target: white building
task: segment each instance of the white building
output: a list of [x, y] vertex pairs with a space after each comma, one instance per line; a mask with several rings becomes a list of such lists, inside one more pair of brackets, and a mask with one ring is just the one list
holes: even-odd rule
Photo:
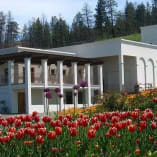
[[[73, 97], [72, 90], [73, 85], [79, 83], [84, 80], [88, 81], [88, 86], [86, 89], [86, 104], [90, 105], [94, 103], [94, 96], [98, 94], [102, 94], [105, 89], [133, 92], [136, 84], [140, 84], [141, 90], [148, 88], [155, 88], [157, 85], [157, 45], [152, 45], [157, 43], [157, 36], [152, 36], [157, 34], [157, 26], [148, 26], [141, 28], [142, 36], [142, 42], [138, 42], [121, 39], [116, 39], [112, 40], [95, 42], [78, 45], [64, 47], [51, 50], [44, 50], [31, 48], [19, 47], [9, 48], [0, 50], [0, 102], [6, 105], [10, 113], [30, 113], [35, 110], [39, 112], [43, 112], [46, 101], [43, 93], [43, 89], [49, 87], [47, 88], [53, 89], [59, 87], [64, 96], [61, 101], [61, 107], [64, 108], [64, 103], [66, 108], [73, 107], [72, 102]], [[53, 92], [53, 99], [49, 102], [51, 110], [55, 111], [57, 107], [55, 94]], [[82, 98], [84, 97], [80, 91], [78, 99], [78, 107], [82, 107]]]

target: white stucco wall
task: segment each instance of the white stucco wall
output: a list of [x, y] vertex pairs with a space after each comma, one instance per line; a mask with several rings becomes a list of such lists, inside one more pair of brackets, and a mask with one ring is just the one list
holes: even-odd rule
[[114, 56], [116, 57], [108, 57], [104, 58], [103, 72], [104, 80], [104, 89], [117, 90], [119, 90], [119, 76], [118, 78], [119, 74], [118, 76], [119, 71], [118, 64], [119, 64], [118, 61], [118, 57]]
[[136, 61], [136, 57], [124, 56], [124, 77], [125, 87], [124, 87], [127, 92], [132, 92], [134, 91], [134, 87], [137, 82], [137, 76]]
[[157, 45], [157, 25], [153, 25], [149, 26], [141, 27], [141, 32], [142, 42], [150, 43], [153, 44]]
[[[126, 41], [122, 41], [122, 54], [126, 56], [133, 56], [137, 58], [137, 71], [138, 83], [143, 83], [141, 84], [148, 83], [152, 83], [153, 85], [153, 80], [154, 80], [155, 86], [156, 88], [157, 86], [157, 67], [156, 69], [157, 63], [157, 46], [154, 46], [149, 44], [145, 44], [137, 42]], [[152, 65], [153, 63], [153, 67]], [[156, 78], [154, 79], [152, 78]]]

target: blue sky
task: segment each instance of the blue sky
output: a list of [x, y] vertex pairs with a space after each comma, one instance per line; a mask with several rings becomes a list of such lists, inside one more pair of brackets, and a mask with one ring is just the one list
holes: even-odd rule
[[[9, 10], [12, 12], [14, 19], [16, 19], [20, 25], [21, 26], [26, 23], [34, 17], [39, 17], [43, 15], [45, 15], [48, 19], [49, 20], [51, 16], [60, 16], [64, 17], [69, 24], [71, 24], [73, 18], [77, 12], [81, 10], [85, 2], [86, 3], [87, 2], [93, 11], [94, 11], [97, 1], [98, 0], [0, 0], [0, 11], [8, 12]], [[122, 10], [124, 8], [126, 1], [127, 0], [117, 0], [118, 4], [118, 10]], [[142, 2], [146, 3], [147, 1], [151, 2], [151, 0], [128, 0], [130, 1], [138, 3]]]

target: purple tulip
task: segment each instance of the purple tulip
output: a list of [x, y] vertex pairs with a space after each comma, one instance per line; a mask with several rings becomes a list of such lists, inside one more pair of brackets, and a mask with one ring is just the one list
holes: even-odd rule
[[81, 87], [78, 85], [74, 85], [73, 88], [75, 90], [77, 90]]
[[61, 94], [58, 94], [58, 97], [61, 98], [63, 97], [63, 94], [59, 93]]
[[53, 90], [57, 93], [60, 93], [60, 88], [56, 88]]
[[49, 88], [45, 88], [44, 91], [45, 93], [50, 92], [50, 89]]
[[47, 92], [45, 96], [47, 97], [45, 98], [51, 99], [52, 98], [52, 94], [49, 92]]
[[80, 84], [80, 87], [85, 88], [83, 87], [88, 87], [88, 83], [86, 81], [82, 81]]

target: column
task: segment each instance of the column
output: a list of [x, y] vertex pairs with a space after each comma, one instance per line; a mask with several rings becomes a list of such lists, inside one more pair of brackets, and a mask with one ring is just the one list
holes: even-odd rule
[[31, 109], [30, 111], [31, 103], [32, 103], [31, 100], [32, 100], [31, 97], [31, 59], [30, 58], [26, 58], [24, 59], [25, 65], [25, 95], [26, 109], [26, 113], [30, 113]]
[[119, 63], [119, 85], [120, 89], [119, 87], [120, 91], [122, 91], [124, 90], [124, 59], [123, 55], [119, 55], [118, 57]]
[[[62, 96], [63, 94], [63, 61], [58, 61], [57, 63], [58, 73], [59, 77], [58, 75], [59, 80], [59, 84]], [[61, 111], [62, 106], [63, 108], [64, 102], [64, 98], [62, 97], [61, 96], [60, 101], [59, 111]]]
[[[48, 70], [47, 63], [47, 59], [44, 59], [41, 61], [42, 65], [42, 78], [44, 86], [44, 89], [48, 87]], [[47, 103], [47, 100], [45, 96], [45, 94], [43, 91], [43, 99], [44, 111], [46, 114], [46, 110], [47, 106], [46, 107]]]
[[8, 86], [9, 90], [10, 104], [10, 112], [13, 113], [14, 111], [14, 107], [13, 104], [14, 106], [13, 99], [13, 92], [12, 85], [14, 82], [14, 62], [11, 60], [9, 60], [8, 63]]
[[72, 64], [73, 76], [73, 82], [76, 86], [78, 84], [77, 71], [77, 62], [73, 62]]
[[157, 67], [155, 61], [154, 63], [154, 73], [153, 78], [154, 76], [153, 81], [153, 88], [156, 88], [157, 84], [156, 86], [157, 82], [156, 80], [157, 74]]
[[[78, 83], [77, 68], [77, 62], [73, 62], [72, 64], [73, 76], [73, 81], [74, 85], [77, 85]], [[73, 93], [73, 103], [75, 101], [76, 108], [77, 108], [78, 100], [78, 93], [77, 96], [75, 96], [74, 95], [74, 89], [72, 95]], [[75, 92], [78, 92], [76, 89]], [[75, 100], [75, 97], [77, 98]]]
[[91, 80], [90, 75], [91, 77], [90, 72], [90, 64], [86, 64], [85, 67], [86, 74], [86, 78], [87, 80], [86, 81], [88, 82], [88, 86], [86, 91], [87, 95], [87, 103], [89, 107], [91, 104]]
[[100, 95], [103, 96], [103, 65], [98, 65], [98, 73], [99, 71], [98, 75], [99, 79], [100, 91]]
[[137, 84], [141, 83], [140, 82], [139, 78], [140, 72], [140, 66], [139, 59], [140, 58], [136, 57], [136, 63], [137, 75]]

